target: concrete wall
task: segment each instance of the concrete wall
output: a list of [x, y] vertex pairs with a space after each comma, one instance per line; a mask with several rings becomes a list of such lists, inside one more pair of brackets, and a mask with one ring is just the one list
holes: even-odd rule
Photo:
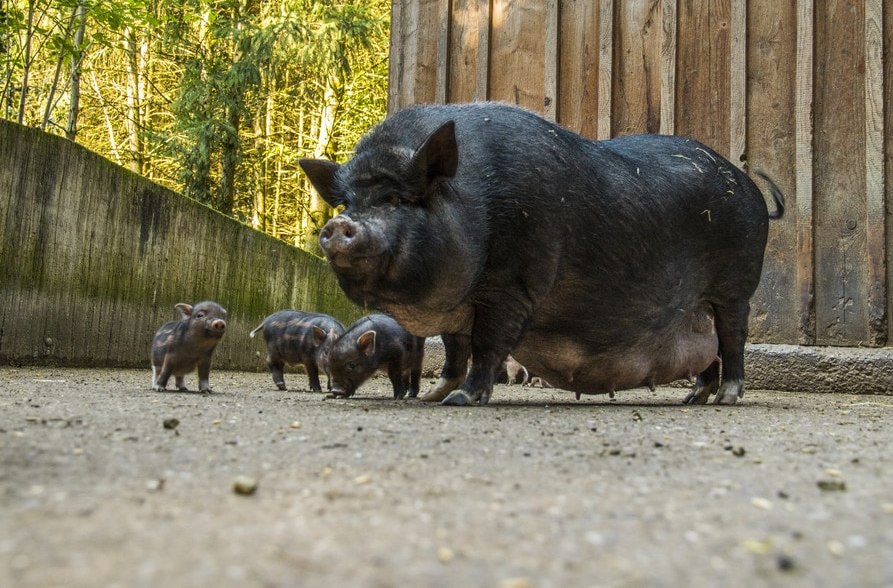
[[262, 340], [248, 338], [247, 333], [268, 314], [284, 307], [329, 313], [349, 324], [362, 313], [343, 295], [324, 261], [256, 231], [132, 173], [67, 140], [0, 120], [0, 364], [50, 364], [76, 366], [148, 366], [152, 335], [161, 323], [178, 318], [173, 304], [213, 298], [229, 311], [229, 329], [215, 354], [214, 368], [263, 369]]

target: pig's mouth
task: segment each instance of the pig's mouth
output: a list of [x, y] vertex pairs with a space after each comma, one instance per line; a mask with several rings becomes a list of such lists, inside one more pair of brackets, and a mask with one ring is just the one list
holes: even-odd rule
[[336, 386], [331, 390], [331, 395], [337, 398], [348, 398], [354, 394], [355, 390], [346, 390], [340, 387]]
[[337, 268], [343, 270], [348, 270], [354, 273], [366, 273], [376, 271], [380, 266], [382, 255], [377, 253], [368, 255], [360, 254], [338, 253], [333, 253], [328, 255], [329, 262]]

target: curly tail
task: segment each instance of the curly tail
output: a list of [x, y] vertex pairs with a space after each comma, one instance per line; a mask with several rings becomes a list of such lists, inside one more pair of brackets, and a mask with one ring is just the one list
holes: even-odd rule
[[768, 175], [761, 171], [756, 170], [754, 173], [764, 180], [768, 184], [769, 190], [775, 204], [775, 211], [769, 213], [769, 219], [779, 219], [783, 216], [785, 208], [785, 204], [783, 195], [778, 187], [772, 179]]
[[249, 338], [254, 338], [259, 331], [263, 329], [264, 324], [262, 322], [262, 324], [258, 326], [249, 333]]

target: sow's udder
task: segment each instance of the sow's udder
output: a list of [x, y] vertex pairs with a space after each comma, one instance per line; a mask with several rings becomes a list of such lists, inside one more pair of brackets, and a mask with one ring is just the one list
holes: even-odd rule
[[691, 312], [681, 321], [662, 332], [639, 333], [634, 342], [619, 348], [594, 351], [582, 344], [578, 338], [564, 336], [555, 332], [531, 330], [512, 354], [531, 371], [543, 377], [554, 386], [584, 394], [597, 394], [644, 386], [650, 387], [696, 376], [717, 360], [718, 340], [712, 311], [702, 307]]
[[320, 246], [332, 264], [341, 269], [353, 269], [361, 271], [364, 267], [377, 260], [386, 250], [386, 241], [383, 232], [377, 223], [356, 221], [344, 213], [328, 221], [320, 233]]

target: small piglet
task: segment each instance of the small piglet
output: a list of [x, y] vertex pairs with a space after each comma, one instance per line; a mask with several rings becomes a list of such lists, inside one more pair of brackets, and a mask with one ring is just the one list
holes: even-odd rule
[[152, 369], [152, 389], [158, 391], [165, 390], [169, 377], [174, 374], [177, 389], [187, 391], [183, 377], [197, 367], [200, 392], [210, 392], [209, 375], [212, 356], [215, 348], [223, 336], [226, 328], [227, 311], [214, 301], [203, 301], [193, 306], [184, 302], [174, 306], [180, 313], [182, 319], [164, 324], [156, 332], [153, 340], [151, 353]]
[[337, 341], [329, 354], [329, 365], [333, 384], [332, 395], [349, 397], [378, 369], [386, 371], [393, 387], [394, 399], [402, 399], [408, 393], [410, 398], [418, 396], [424, 350], [424, 338], [413, 336], [388, 315], [372, 314], [357, 320]]
[[319, 375], [321, 371], [327, 375], [329, 388], [331, 391], [331, 377], [328, 366], [329, 353], [338, 337], [344, 333], [344, 325], [330, 315], [292, 310], [282, 310], [266, 317], [261, 324], [249, 333], [252, 338], [261, 330], [267, 345], [266, 362], [276, 386], [281, 390], [286, 390], [283, 371], [286, 364], [303, 364], [307, 372], [311, 391], [321, 393], [321, 385]]

